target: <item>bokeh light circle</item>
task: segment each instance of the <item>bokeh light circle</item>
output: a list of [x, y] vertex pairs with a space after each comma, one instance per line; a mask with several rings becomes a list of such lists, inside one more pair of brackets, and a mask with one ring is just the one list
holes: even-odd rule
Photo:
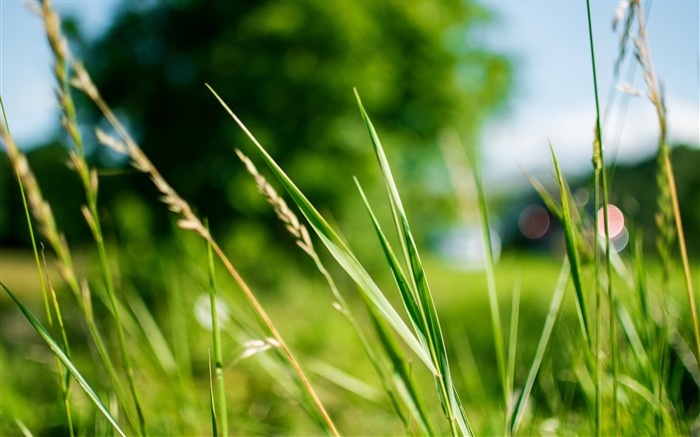
[[[619, 235], [625, 227], [625, 221], [623, 213], [617, 206], [611, 204], [607, 206], [608, 217], [609, 233], [610, 238], [613, 239]], [[603, 207], [598, 210], [598, 232], [600, 236], [605, 236], [604, 213]]]
[[520, 213], [518, 223], [521, 232], [527, 239], [538, 239], [545, 235], [549, 228], [550, 224], [550, 220], [548, 212], [540, 205], [533, 204], [528, 206]]

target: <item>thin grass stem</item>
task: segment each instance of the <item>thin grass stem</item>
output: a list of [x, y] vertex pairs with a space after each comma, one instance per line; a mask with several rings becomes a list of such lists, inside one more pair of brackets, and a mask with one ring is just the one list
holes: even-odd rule
[[492, 328], [498, 371], [500, 378], [505, 416], [507, 417], [508, 406], [510, 395], [505, 354], [505, 346], [503, 338], [502, 326], [499, 309], [495, 278], [494, 258], [489, 219], [488, 210], [483, 182], [475, 153], [471, 157], [470, 161], [473, 176], [476, 187], [480, 222], [481, 226], [484, 267], [486, 275]]
[[[590, 0], [586, 0], [587, 17], [596, 113], [596, 123], [593, 159], [595, 170], [595, 226], [594, 235], [597, 244], [599, 232], [598, 223], [598, 212], [602, 206], [605, 243], [605, 263], [607, 279], [607, 292], [609, 308], [609, 331], [611, 346], [611, 356], [613, 372], [613, 413], [616, 435], [621, 435], [618, 395], [618, 367], [617, 334], [614, 290], [610, 256], [610, 238], [608, 204], [608, 191], [602, 132], [594, 45], [590, 7]], [[597, 326], [596, 339], [596, 412], [595, 416], [596, 426], [596, 436], [601, 434], [601, 397], [600, 388], [602, 368], [600, 346], [601, 327], [600, 300], [600, 279], [598, 245], [594, 244], [595, 253], [596, 311], [596, 322]], [[599, 195], [602, 190], [602, 205], [600, 205]]]
[[[49, 303], [46, 281], [44, 277], [46, 271], [46, 262], [44, 257], [43, 268], [39, 256], [39, 252], [26, 195], [20, 174], [16, 172], [17, 180], [20, 192], [30, 237], [33, 252], [38, 273], [46, 317], [49, 327], [53, 327], [53, 320]], [[69, 374], [66, 370], [65, 377], [61, 370], [62, 366], [60, 360], [56, 357], [58, 376], [69, 433], [71, 437], [75, 436], [70, 404], [70, 379]], [[59, 327], [62, 336], [63, 348], [69, 358], [70, 354], [67, 338], [63, 324], [61, 319], [59, 306], [52, 288], [51, 288], [54, 310], [57, 314]], [[0, 107], [8, 135], [11, 136], [11, 133], [2, 97], [0, 95]]]
[[505, 431], [506, 435], [510, 435], [511, 428], [510, 425], [513, 413], [514, 407], [512, 396], [514, 389], [514, 381], [517, 346], [521, 287], [520, 285], [519, 274], [514, 287], [512, 298], [510, 322], [510, 329], [508, 343], [507, 366], [507, 380], [509, 397], [506, 406], [506, 416]]
[[[221, 339], [218, 312], [217, 308], [216, 283], [213, 257], [211, 245], [207, 243], [207, 254], [209, 278], [210, 303], [212, 327], [212, 339], [214, 351], [215, 371], [218, 398], [219, 414], [221, 425], [221, 432], [224, 437], [228, 436], [228, 423], [226, 401], [226, 394], [224, 377]], [[208, 222], [205, 219], [205, 227], [209, 230]]]

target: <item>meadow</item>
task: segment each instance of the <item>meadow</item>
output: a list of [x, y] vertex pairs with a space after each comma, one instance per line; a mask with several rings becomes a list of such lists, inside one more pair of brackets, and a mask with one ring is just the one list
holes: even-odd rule
[[[421, 247], [411, 227], [411, 203], [401, 201], [407, 188], [399, 185], [391, 170], [396, 145], [383, 143], [359, 91], [355, 91], [358, 110], [386, 197], [379, 203], [356, 178], [357, 207], [367, 220], [347, 231], [326, 211], [318, 209], [241, 120], [214, 87], [203, 89], [250, 141], [231, 153], [231, 164], [243, 168], [278, 219], [293, 257], [269, 247], [253, 248], [264, 257], [253, 266], [246, 264], [246, 247], [221, 242], [207, 221], [170, 185], [105, 100], [80, 59], [72, 53], [49, 1], [43, 0], [40, 12], [54, 57], [58, 106], [70, 146], [65, 155], [85, 194], [84, 203], [75, 214], [87, 223], [94, 244], [72, 246], [61, 230], [22, 149], [15, 145], [3, 106], [0, 134], [24, 204], [27, 225], [20, 231], [30, 233], [33, 251], [2, 251], [1, 435], [247, 435], [270, 434], [309, 435], [697, 435], [700, 430], [700, 333], [696, 303], [700, 268], [687, 252], [666, 131], [665, 106], [649, 54], [642, 4], [632, 0], [619, 21], [625, 36], [619, 56], [635, 56], [647, 87], [643, 92], [659, 117], [656, 228], [643, 230], [656, 236], [656, 253], [643, 250], [641, 234], [633, 234], [629, 249], [619, 254], [611, 249], [609, 168], [605, 162], [600, 111], [591, 137], [593, 173], [588, 204], [578, 202], [559, 169], [554, 144], [550, 157], [556, 183], [551, 190], [533, 178], [531, 182], [562, 229], [561, 251], [547, 254], [507, 249], [498, 258], [492, 243], [490, 209], [475, 151], [459, 152], [454, 177], [470, 179], [473, 213], [479, 216], [483, 268], [469, 271], [456, 268], [434, 253]], [[175, 237], [164, 242], [139, 232], [139, 209], [103, 212], [98, 193], [103, 176], [86, 158], [82, 127], [73, 101], [78, 94], [100, 110], [107, 122], [91, 127], [102, 145], [123, 157], [159, 194], [148, 207], [170, 210]], [[591, 50], [593, 100], [598, 104], [595, 53]]]

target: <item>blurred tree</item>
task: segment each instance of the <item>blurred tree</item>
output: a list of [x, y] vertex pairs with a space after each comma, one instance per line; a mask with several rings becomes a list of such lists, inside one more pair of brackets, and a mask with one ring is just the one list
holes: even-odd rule
[[[351, 90], [356, 85], [386, 145], [390, 147], [399, 176], [409, 174], [418, 200], [432, 197], [429, 181], [438, 173], [429, 166], [442, 163], [435, 142], [441, 130], [455, 127], [469, 140], [475, 139], [480, 122], [506, 98], [510, 82], [510, 65], [505, 59], [470, 44], [470, 31], [489, 16], [480, 6], [464, 2], [189, 1], [152, 2], [147, 8], [128, 3], [109, 31], [98, 41], [85, 43], [82, 54], [106, 100], [127, 118], [143, 148], [174, 187], [217, 226], [228, 223], [239, 214], [270, 214], [232, 152], [234, 146], [250, 152], [245, 138], [205, 88], [205, 81], [217, 90], [312, 200], [337, 212], [349, 195], [356, 196], [352, 174], [365, 181], [377, 172], [368, 139]], [[101, 164], [114, 165], [114, 156], [99, 151]], [[91, 122], [100, 123], [100, 115], [93, 111]]]

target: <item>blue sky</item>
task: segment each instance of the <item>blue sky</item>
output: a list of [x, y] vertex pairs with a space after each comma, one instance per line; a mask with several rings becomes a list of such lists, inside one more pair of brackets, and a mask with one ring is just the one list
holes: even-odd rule
[[[552, 144], [568, 173], [581, 173], [589, 169], [595, 112], [585, 1], [545, 0], [508, 1], [491, 0], [481, 2], [495, 14], [492, 22], [473, 31], [471, 37], [481, 44], [508, 55], [514, 62], [516, 75], [513, 97], [507, 106], [490, 120], [484, 130], [480, 143], [485, 165], [485, 174], [493, 184], [524, 184], [520, 168], [535, 171], [550, 167], [548, 140]], [[53, 97], [49, 50], [38, 18], [30, 12], [25, 0], [0, 0], [0, 89], [16, 142], [25, 147], [49, 138], [57, 125], [56, 103]], [[655, 0], [649, 11], [648, 35], [656, 71], [664, 86], [668, 111], [669, 136], [672, 142], [683, 142], [697, 147], [700, 142], [700, 0]], [[631, 97], [626, 111], [621, 111], [620, 93], [604, 128], [609, 162], [613, 156], [628, 163], [653, 154], [658, 130], [653, 108], [645, 97]], [[619, 1], [595, 1], [591, 4], [599, 79], [600, 104], [605, 108], [612, 82], [619, 34], [612, 32], [612, 20]], [[88, 36], [96, 36], [106, 30], [122, 0], [54, 0], [55, 7], [60, 13], [76, 15]], [[620, 79], [643, 89], [640, 71], [624, 67]]]

